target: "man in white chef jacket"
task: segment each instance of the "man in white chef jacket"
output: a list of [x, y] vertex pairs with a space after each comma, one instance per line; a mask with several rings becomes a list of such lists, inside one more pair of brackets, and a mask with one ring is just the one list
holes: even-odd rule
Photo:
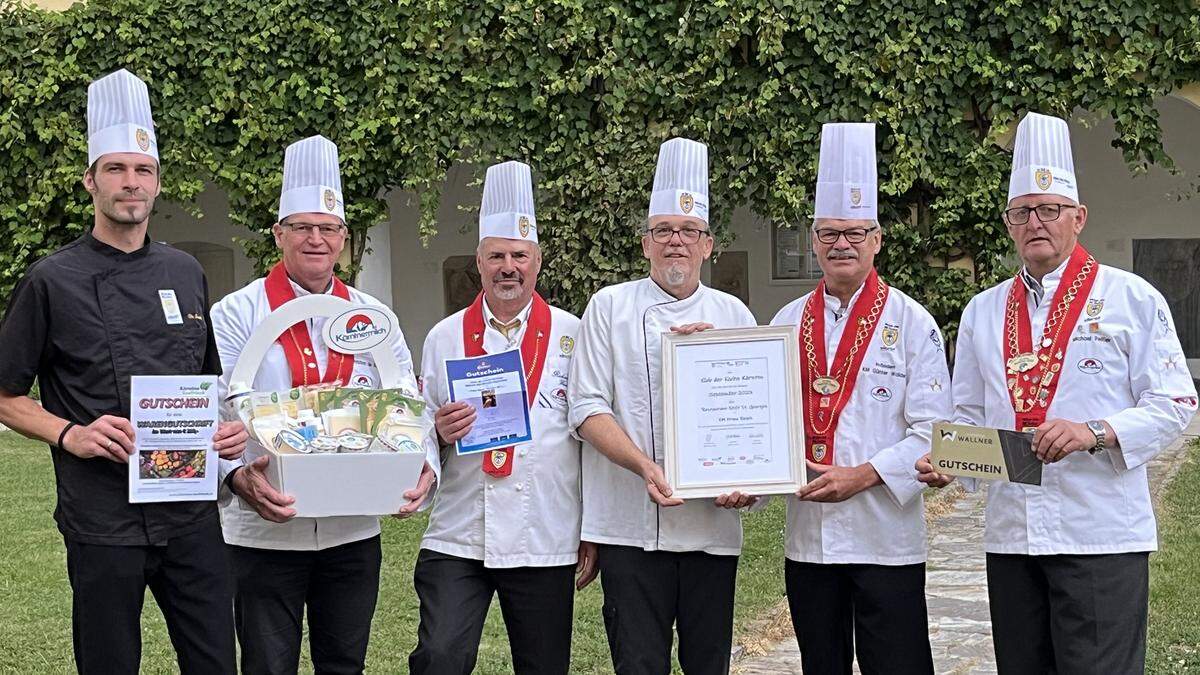
[[[263, 457], [250, 464], [222, 461], [222, 526], [236, 583], [235, 616], [243, 673], [295, 673], [299, 662], [303, 623], [306, 607], [312, 664], [317, 672], [362, 672], [379, 585], [381, 558], [379, 517], [296, 518], [292, 498], [271, 488], [263, 473], [269, 458]], [[228, 391], [236, 362], [256, 327], [276, 308], [297, 297], [326, 292], [357, 304], [381, 305], [378, 300], [341, 282], [332, 272], [347, 239], [337, 146], [320, 135], [293, 143], [285, 152], [282, 192], [274, 236], [283, 258], [268, 274], [222, 300], [212, 308], [212, 321], [223, 368], [222, 391]], [[292, 326], [267, 353], [252, 384], [254, 391], [276, 391], [322, 382], [378, 389], [381, 384], [378, 369], [369, 354], [350, 355], [329, 351], [321, 337], [325, 318], [316, 318]], [[401, 515], [416, 511], [435, 477], [436, 449], [429, 445], [430, 460]], [[397, 335], [392, 347], [404, 376], [402, 386], [418, 397], [410, 354], [402, 335]]]
[[811, 481], [788, 501], [785, 578], [792, 619], [805, 673], [851, 673], [856, 652], [862, 673], [933, 673], [925, 597], [925, 530], [922, 488], [913, 464], [929, 450], [933, 422], [950, 418], [951, 406], [948, 369], [940, 331], [932, 316], [918, 302], [881, 280], [873, 267], [883, 236], [878, 220], [875, 128], [873, 123], [832, 123], [823, 125], [814, 214], [813, 245], [823, 276], [815, 291], [781, 308], [771, 324], [799, 326], [806, 456]]
[[[1176, 439], [1196, 412], [1196, 394], [1166, 301], [1148, 282], [1128, 272], [1099, 264], [1076, 240], [1087, 223], [1088, 209], [1079, 199], [1066, 121], [1030, 112], [1018, 127], [1005, 221], [1023, 266], [1017, 276], [975, 296], [964, 310], [957, 342], [953, 390], [956, 422], [991, 427], [1034, 430], [1034, 451], [1044, 464], [1041, 486], [996, 481], [988, 484], [985, 543], [993, 635], [999, 673], [1132, 673], [1144, 670], [1148, 591], [1148, 553], [1157, 548], [1156, 527], [1147, 480], [1147, 462]], [[918, 464], [922, 481], [944, 486], [951, 478], [934, 472], [926, 458]]]
[[[509, 639], [513, 668], [518, 675], [540, 673], [565, 675], [569, 671], [576, 562], [580, 563], [581, 585], [590, 580], [593, 560], [580, 558], [580, 443], [571, 436], [567, 423], [567, 386], [579, 320], [570, 313], [548, 305], [535, 290], [542, 261], [529, 165], [511, 160], [487, 169], [480, 213], [477, 264], [483, 289], [470, 306], [440, 321], [425, 338], [422, 362], [423, 391], [435, 419], [436, 442], [441, 448], [442, 475], [413, 575], [420, 606], [419, 641], [408, 662], [413, 675], [472, 672], [484, 623], [493, 595], [498, 596]], [[452, 402], [444, 361], [498, 353], [518, 349], [526, 371], [532, 442], [475, 453], [457, 455], [456, 444], [473, 430], [479, 412], [467, 401]]]
[[735, 579], [742, 538], [740, 514], [727, 508], [746, 506], [751, 499], [737, 493], [718, 498], [684, 501], [673, 496], [664, 475], [661, 381], [661, 335], [670, 330], [689, 332], [708, 327], [735, 328], [757, 325], [752, 313], [737, 298], [700, 284], [700, 268], [714, 246], [708, 227], [708, 178], [707, 145], [676, 137], [661, 145], [642, 247], [651, 264], [649, 277], [604, 288], [593, 296], [581, 320], [580, 334], [569, 386], [570, 426], [583, 441], [583, 540], [598, 545], [597, 560], [604, 596], [603, 614], [615, 671], [620, 674], [669, 672], [674, 625], [679, 632], [679, 664], [688, 675], [729, 671]]

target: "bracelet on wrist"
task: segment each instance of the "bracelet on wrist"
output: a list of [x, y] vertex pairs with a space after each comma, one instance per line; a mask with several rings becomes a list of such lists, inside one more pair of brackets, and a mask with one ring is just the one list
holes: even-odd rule
[[56, 447], [60, 449], [65, 450], [63, 445], [65, 437], [71, 428], [77, 426], [77, 423], [72, 421], [68, 421], [59, 434]]

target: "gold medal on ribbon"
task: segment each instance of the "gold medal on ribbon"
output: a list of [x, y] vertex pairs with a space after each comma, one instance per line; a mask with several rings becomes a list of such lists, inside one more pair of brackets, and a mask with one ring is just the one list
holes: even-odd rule
[[814, 461], [819, 463], [822, 462], [826, 455], [827, 445], [822, 443], [814, 443], [812, 447], [812, 452]]
[[1007, 362], [1007, 366], [1010, 371], [1023, 373], [1029, 370], [1035, 366], [1037, 362], [1037, 357], [1031, 353], [1022, 353], [1010, 358]]
[[822, 376], [814, 379], [812, 383], [813, 389], [818, 393], [826, 396], [835, 394], [840, 390], [841, 386], [837, 380], [828, 376]]
[[491, 462], [496, 469], [501, 469], [504, 465], [507, 459], [507, 452], [504, 450], [493, 450], [491, 453]]

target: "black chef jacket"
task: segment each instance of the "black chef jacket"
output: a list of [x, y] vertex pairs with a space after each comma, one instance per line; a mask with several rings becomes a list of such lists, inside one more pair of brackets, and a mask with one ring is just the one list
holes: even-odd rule
[[[208, 290], [201, 266], [191, 255], [147, 238], [140, 249], [128, 254], [99, 241], [89, 233], [32, 265], [13, 291], [0, 331], [0, 389], [14, 395], [28, 394], [36, 376], [45, 410], [83, 426], [106, 414], [129, 418], [130, 376], [221, 374], [219, 359], [208, 315]], [[64, 536], [83, 543], [115, 545], [158, 545], [217, 520], [216, 502], [129, 504], [127, 465], [102, 458], [82, 459], [51, 445], [57, 488], [55, 519]], [[183, 323], [169, 324], [159, 290], [174, 290]]]

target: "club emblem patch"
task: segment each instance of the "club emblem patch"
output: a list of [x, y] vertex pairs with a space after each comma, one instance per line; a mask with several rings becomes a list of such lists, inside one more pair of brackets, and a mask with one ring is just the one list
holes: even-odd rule
[[521, 237], [528, 237], [531, 227], [529, 218], [525, 216], [520, 216], [518, 220], [518, 227]]
[[323, 194], [323, 202], [327, 211], [334, 212], [336, 205], [336, 196], [333, 190], [326, 188]]
[[881, 334], [883, 345], [886, 347], [893, 347], [898, 340], [900, 334], [900, 330], [899, 326], [889, 324], [885, 324], [882, 329]]
[[135, 132], [135, 137], [138, 147], [144, 152], [148, 151], [150, 146], [150, 138], [148, 133], [145, 129], [139, 128]]
[[575, 340], [569, 336], [564, 336], [560, 338], [560, 349], [563, 355], [570, 355], [573, 351], [575, 344]]
[[694, 198], [690, 193], [684, 192], [680, 194], [679, 200], [679, 204], [683, 214], [690, 214], [694, 206]]
[[1048, 190], [1053, 182], [1053, 176], [1049, 169], [1045, 168], [1040, 168], [1035, 173], [1035, 181], [1038, 187], [1043, 190]]

